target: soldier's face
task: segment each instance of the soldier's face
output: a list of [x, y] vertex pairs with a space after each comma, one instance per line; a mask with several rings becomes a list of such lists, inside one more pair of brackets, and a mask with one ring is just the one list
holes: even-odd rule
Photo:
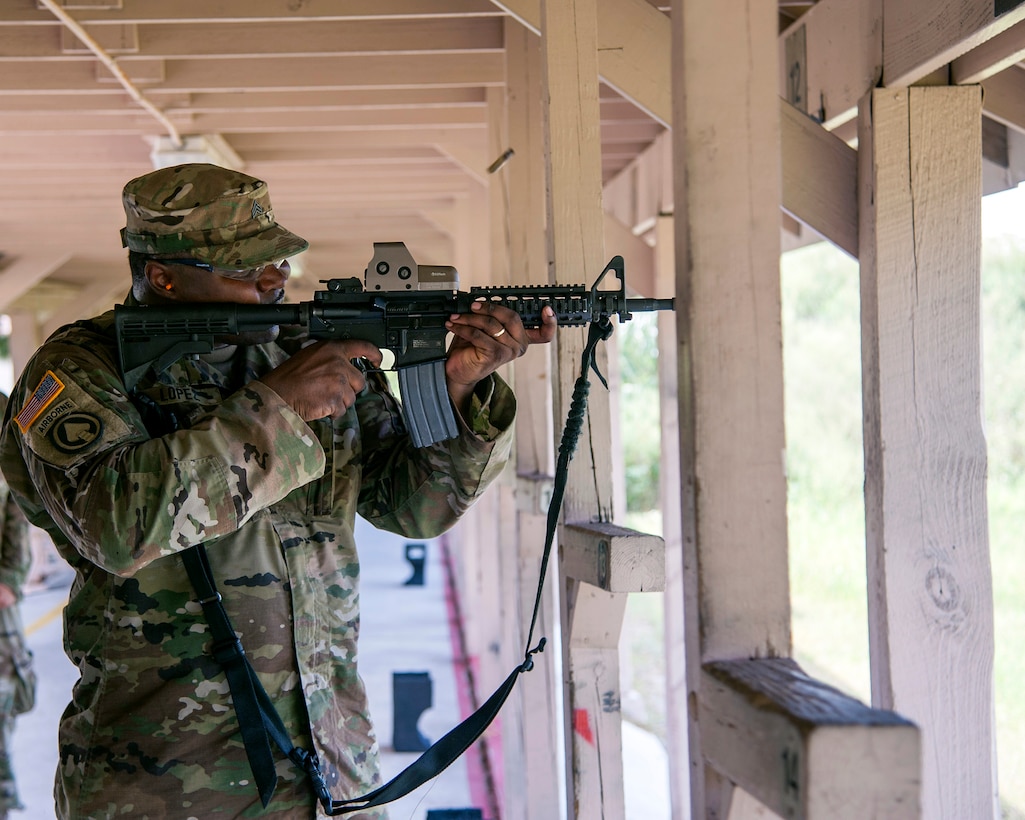
[[[228, 276], [221, 276], [214, 272], [169, 261], [150, 264], [147, 271], [153, 290], [160, 302], [181, 304], [219, 302], [260, 305], [274, 304], [284, 300], [284, 287], [290, 275], [290, 267], [287, 261], [267, 265], [253, 271], [251, 275], [240, 277], [237, 271]], [[276, 340], [280, 328], [274, 327], [218, 339], [218, 343], [250, 345], [263, 344]]]
[[284, 287], [290, 275], [289, 261], [285, 260], [279, 263], [266, 265], [253, 271], [248, 275], [240, 277], [236, 271], [228, 275], [219, 275], [216, 270], [210, 272], [187, 266], [169, 263], [174, 273], [172, 285], [177, 301], [194, 302], [229, 302], [243, 304], [271, 304], [281, 301], [284, 296]]

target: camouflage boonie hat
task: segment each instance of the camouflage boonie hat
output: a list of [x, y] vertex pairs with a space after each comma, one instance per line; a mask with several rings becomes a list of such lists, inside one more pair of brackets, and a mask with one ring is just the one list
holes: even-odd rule
[[210, 164], [199, 163], [165, 167], [132, 180], [124, 186], [123, 201], [127, 222], [121, 233], [123, 247], [154, 256], [187, 256], [223, 269], [238, 270], [253, 268], [297, 254], [308, 247], [309, 242], [276, 224], [266, 183], [249, 175]]

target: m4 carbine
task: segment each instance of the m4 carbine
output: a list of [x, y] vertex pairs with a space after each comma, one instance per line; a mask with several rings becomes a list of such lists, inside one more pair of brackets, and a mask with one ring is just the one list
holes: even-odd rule
[[[363, 284], [357, 277], [324, 280], [325, 290], [315, 291], [313, 301], [288, 304], [260, 305], [208, 303], [168, 306], [116, 306], [115, 320], [122, 377], [130, 392], [149, 370], [158, 373], [183, 356], [212, 352], [217, 338], [282, 326], [300, 326], [310, 339], [365, 340], [393, 353], [405, 422], [415, 446], [422, 447], [457, 436], [458, 428], [447, 390], [444, 366], [446, 355], [446, 322], [452, 314], [469, 312], [471, 303], [480, 300], [498, 303], [518, 313], [525, 327], [539, 327], [543, 307], [551, 306], [561, 326], [581, 326], [617, 315], [622, 322], [630, 319], [633, 311], [673, 310], [673, 300], [626, 298], [624, 259], [615, 255], [589, 290], [583, 285], [497, 286], [472, 287], [468, 292], [458, 291], [458, 274], [452, 266], [417, 265], [403, 242], [374, 243], [375, 254], [365, 272]], [[619, 283], [611, 288], [600, 287], [611, 270]]]

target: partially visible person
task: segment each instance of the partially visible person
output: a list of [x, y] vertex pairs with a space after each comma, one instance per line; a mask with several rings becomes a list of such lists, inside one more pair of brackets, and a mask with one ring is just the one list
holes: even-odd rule
[[[11, 756], [11, 741], [16, 717], [34, 706], [35, 684], [30, 652], [27, 648], [18, 604], [22, 596], [22, 589], [29, 572], [31, 556], [28, 522], [12, 496], [8, 485], [0, 473], [0, 583], [0, 820], [6, 820], [11, 809], [24, 809], [19, 798]], [[8, 397], [0, 392], [0, 417], [6, 411]]]

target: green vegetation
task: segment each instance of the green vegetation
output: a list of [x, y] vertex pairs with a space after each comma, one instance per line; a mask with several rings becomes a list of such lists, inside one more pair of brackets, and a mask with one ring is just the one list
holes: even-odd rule
[[[788, 508], [795, 657], [806, 670], [866, 702], [870, 700], [865, 567], [861, 410], [859, 273], [857, 263], [824, 243], [786, 254], [781, 266], [787, 440]], [[995, 606], [995, 684], [999, 778], [1005, 818], [1025, 819], [1025, 694], [1025, 547], [1017, 540], [1025, 529], [1025, 242], [987, 241], [983, 254], [983, 304], [985, 425], [989, 451], [988, 497]], [[628, 482], [639, 484], [629, 489], [631, 527], [651, 532], [660, 531], [659, 514], [642, 499], [657, 499], [658, 440], [650, 440], [654, 422], [637, 414], [653, 412], [658, 400], [652, 350], [654, 330], [632, 321], [617, 330], [624, 363], [623, 429], [628, 432]], [[623, 705], [629, 717], [664, 738], [665, 730], [661, 595], [631, 595], [624, 627], [624, 671], [628, 679]]]

